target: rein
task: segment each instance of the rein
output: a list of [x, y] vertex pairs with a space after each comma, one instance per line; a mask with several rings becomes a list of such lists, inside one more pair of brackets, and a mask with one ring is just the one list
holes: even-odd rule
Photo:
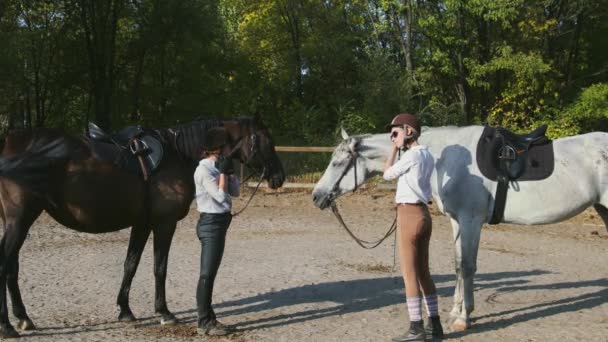
[[[264, 168], [261, 175], [260, 176], [260, 180], [243, 208], [232, 214], [232, 217], [235, 217], [242, 213], [249, 205], [259, 188], [264, 179], [263, 176], [266, 171], [266, 168]], [[244, 184], [250, 177], [251, 179], [251, 174], [250, 176], [246, 178], [243, 182]]]
[[[235, 217], [242, 213], [249, 205], [256, 194], [264, 179], [267, 170], [265, 166], [260, 174], [253, 168], [247, 164], [258, 154], [258, 138], [255, 132], [250, 135], [251, 143], [250, 152], [247, 160], [243, 162], [249, 169], [255, 171], [247, 177], [247, 178], [241, 182], [244, 184], [255, 174], [257, 174], [260, 176], [260, 180], [243, 208], [232, 214], [232, 217]], [[244, 137], [242, 135], [239, 140], [230, 153], [227, 158], [233, 158], [234, 154], [239, 150], [243, 148]]]
[[388, 230], [383, 237], [375, 241], [368, 241], [358, 238], [348, 227], [344, 221], [341, 215], [335, 202], [332, 202], [331, 205], [332, 212], [336, 217], [339, 222], [342, 226], [347, 232], [355, 241], [358, 245], [365, 249], [372, 249], [378, 246], [392, 234], [395, 232], [397, 219], [395, 218], [392, 223]]
[[357, 176], [357, 166], [356, 161], [358, 157], [358, 153], [349, 151], [350, 159], [349, 164], [347, 165], [339, 178], [332, 188], [330, 195], [330, 205], [332, 212], [335, 216], [340, 224], [355, 241], [360, 246], [365, 249], [372, 249], [377, 247], [393, 233], [395, 232], [397, 224], [397, 219], [396, 215], [390, 227], [383, 237], [375, 241], [368, 241], [358, 238], [348, 227], [344, 221], [339, 211], [335, 200], [337, 196], [337, 191], [340, 183], [347, 173], [351, 166], [354, 168], [354, 186], [353, 193], [358, 189]]

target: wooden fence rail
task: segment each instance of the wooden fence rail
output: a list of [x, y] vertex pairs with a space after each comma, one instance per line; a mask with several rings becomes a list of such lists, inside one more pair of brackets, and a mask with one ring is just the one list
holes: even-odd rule
[[[335, 147], [313, 147], [291, 146], [275, 146], [275, 150], [278, 152], [319, 152], [328, 153], [334, 151]], [[303, 183], [285, 182], [282, 187], [284, 188], [309, 189], [313, 189], [316, 183]], [[389, 184], [381, 183], [375, 185], [376, 188], [381, 189], [391, 190], [396, 188], [396, 184]], [[256, 187], [258, 182], [249, 181], [243, 186], [250, 187]], [[241, 179], [243, 179], [244, 172], [243, 165], [241, 165]], [[367, 188], [366, 183], [361, 188]], [[266, 183], [261, 186], [266, 188]]]

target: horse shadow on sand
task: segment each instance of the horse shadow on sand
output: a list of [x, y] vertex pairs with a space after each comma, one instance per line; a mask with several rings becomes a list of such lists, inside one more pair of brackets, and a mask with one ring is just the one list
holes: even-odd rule
[[[271, 291], [257, 295], [214, 304], [219, 318], [223, 317], [268, 311], [264, 318], [238, 321], [239, 331], [249, 331], [289, 325], [329, 317], [374, 310], [405, 302], [402, 277], [391, 276], [381, 278], [361, 279], [305, 285], [276, 291]], [[492, 318], [494, 321], [477, 323], [469, 330], [456, 334], [450, 334], [449, 338], [498, 329], [522, 322], [567, 312], [572, 312], [596, 307], [608, 302], [608, 279], [604, 278], [595, 280], [566, 282], [562, 283], [538, 285], [531, 284], [534, 277], [552, 273], [544, 270], [532, 270], [530, 271], [485, 273], [476, 275], [476, 289], [493, 289], [497, 293], [510, 293], [516, 291], [534, 290], [547, 291], [569, 288], [604, 287], [604, 289], [558, 300], [540, 303], [520, 308], [491, 313], [476, 318], [477, 321]], [[433, 275], [440, 298], [453, 295], [455, 276], [445, 275]], [[196, 322], [196, 309], [180, 312], [182, 322]], [[280, 312], [292, 306], [300, 306], [304, 309], [287, 314]], [[326, 307], [321, 308], [307, 309], [318, 304]], [[328, 307], [322, 303], [334, 303], [334, 306]], [[495, 319], [503, 316], [510, 316], [503, 319]]]
[[[238, 327], [240, 332], [253, 331], [261, 329], [284, 326], [330, 317], [375, 310], [405, 302], [403, 281], [400, 276], [388, 276], [378, 278], [350, 280], [304, 285], [213, 304], [219, 317], [250, 314], [267, 311], [263, 318], [239, 320]], [[600, 306], [608, 302], [608, 278], [600, 278], [595, 280], [566, 282], [540, 285], [533, 284], [534, 278], [552, 273], [545, 270], [531, 270], [528, 271], [484, 273], [476, 275], [476, 289], [493, 289], [494, 293], [501, 295], [525, 291], [541, 291], [548, 293], [553, 290], [580, 288], [602, 288], [602, 289], [556, 300], [539, 303], [533, 303], [527, 306], [488, 313], [472, 318], [475, 323], [468, 331], [450, 334], [445, 338], [455, 338], [491, 330], [498, 330], [516, 324], [567, 312], [575, 312]], [[55, 336], [125, 329], [125, 324], [107, 321], [96, 324], [40, 327], [35, 331], [23, 336]], [[451, 297], [453, 293], [455, 277], [451, 274], [433, 275], [440, 297]], [[196, 322], [196, 309], [177, 312], [182, 324]], [[142, 317], [138, 322], [136, 327], [151, 327], [159, 325], [156, 317]], [[289, 314], [280, 312], [292, 306], [299, 306], [305, 308], [300, 310], [291, 309]], [[312, 306], [325, 306], [320, 308], [307, 309]], [[332, 307], [327, 307], [326, 303], [334, 303]]]

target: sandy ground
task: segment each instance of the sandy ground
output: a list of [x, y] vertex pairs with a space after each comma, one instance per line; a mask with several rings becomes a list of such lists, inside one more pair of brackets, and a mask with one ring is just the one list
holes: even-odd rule
[[[371, 251], [361, 249], [341, 229], [329, 211], [315, 209], [308, 193], [266, 193], [257, 196], [247, 211], [234, 220], [228, 235], [225, 256], [215, 287], [216, 310], [221, 321], [239, 328], [239, 332], [227, 338], [209, 339], [216, 341], [385, 341], [404, 332], [407, 326], [402, 280], [398, 272], [393, 272], [393, 239]], [[20, 285], [28, 311], [39, 330], [23, 333], [23, 341], [187, 341], [203, 339], [195, 334], [195, 290], [198, 273], [200, 246], [193, 230], [198, 214], [193, 209], [189, 216], [180, 222], [171, 250], [167, 286], [168, 305], [183, 323], [172, 327], [160, 327], [154, 312], [154, 285], [152, 267], [151, 240], [147, 246], [131, 291], [131, 306], [139, 320], [135, 324], [117, 323], [116, 297], [120, 284], [129, 231], [99, 235], [80, 234], [64, 228], [44, 215], [35, 223], [21, 253]], [[571, 220], [551, 226], [488, 226], [483, 229], [476, 278], [474, 326], [466, 332], [447, 334], [446, 341], [608, 341], [608, 234], [593, 212], [587, 211]], [[348, 196], [340, 201], [344, 217], [363, 238], [374, 239], [384, 232], [392, 220], [390, 191]], [[442, 318], [447, 321], [454, 288], [452, 234], [448, 219], [435, 214], [431, 249], [431, 270], [438, 288]], [[234, 206], [239, 208], [244, 204], [241, 198]]]

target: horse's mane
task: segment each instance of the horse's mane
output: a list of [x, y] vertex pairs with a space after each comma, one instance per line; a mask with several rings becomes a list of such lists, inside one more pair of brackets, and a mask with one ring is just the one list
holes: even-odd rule
[[[189, 159], [196, 160], [200, 159], [201, 148], [204, 142], [208, 130], [217, 127], [223, 126], [224, 121], [228, 121], [230, 120], [212, 119], [199, 119], [191, 122], [178, 125], [161, 131], [161, 135], [166, 139], [170, 141], [173, 140], [174, 147], [179, 154]], [[255, 127], [255, 120], [252, 118], [247, 116], [243, 116], [232, 120], [238, 121], [240, 127]], [[174, 135], [173, 139], [169, 138], [168, 135]]]

